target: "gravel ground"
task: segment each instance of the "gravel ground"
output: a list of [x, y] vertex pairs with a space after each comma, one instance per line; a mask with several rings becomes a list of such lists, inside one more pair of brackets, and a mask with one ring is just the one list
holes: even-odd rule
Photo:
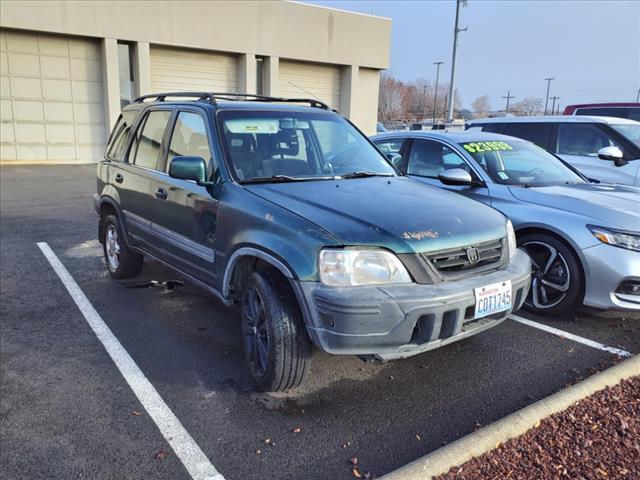
[[610, 388], [601, 391], [579, 402], [568, 409], [543, 420], [540, 424], [520, 437], [511, 440], [484, 455], [474, 458], [461, 466], [452, 468], [447, 474], [440, 476], [438, 480], [544, 479], [640, 479], [640, 376], [636, 376]]

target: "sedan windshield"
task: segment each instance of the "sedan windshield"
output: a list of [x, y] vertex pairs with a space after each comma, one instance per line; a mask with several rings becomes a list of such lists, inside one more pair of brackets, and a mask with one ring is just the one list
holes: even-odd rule
[[321, 112], [269, 111], [230, 110], [220, 112], [223, 139], [228, 157], [240, 183], [258, 183], [321, 180], [375, 176], [392, 176], [396, 173], [380, 152], [368, 142], [366, 138], [340, 116]]
[[611, 124], [610, 126], [619, 133], [640, 148], [640, 122], [636, 123], [622, 124]]
[[539, 186], [567, 183], [586, 183], [581, 177], [558, 159], [541, 148], [529, 142], [517, 140], [491, 141], [467, 142], [460, 144], [488, 174], [495, 183], [508, 185]]

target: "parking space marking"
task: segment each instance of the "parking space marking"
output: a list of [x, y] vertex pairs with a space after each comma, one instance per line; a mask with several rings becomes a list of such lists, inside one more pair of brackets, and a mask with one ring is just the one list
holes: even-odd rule
[[37, 245], [61, 281], [93, 331], [138, 399], [146, 410], [189, 473], [194, 480], [224, 480], [223, 476], [218, 472], [162, 398], [109, 328], [75, 281], [71, 275], [46, 242], [39, 242]]
[[592, 340], [557, 329], [516, 315], [512, 314], [510, 318], [515, 321], [568, 339], [588, 346], [597, 349], [604, 351], [623, 357], [629, 357], [633, 355], [630, 352], [613, 347], [608, 346]]

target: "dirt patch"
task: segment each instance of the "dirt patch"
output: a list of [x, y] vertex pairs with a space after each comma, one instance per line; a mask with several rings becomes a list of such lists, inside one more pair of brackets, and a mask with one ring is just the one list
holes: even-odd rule
[[549, 417], [520, 437], [511, 440], [491, 451], [450, 470], [447, 474], [439, 476], [437, 480], [476, 480], [499, 479], [525, 480], [534, 479], [640, 479], [640, 375], [622, 382], [616, 386], [601, 391], [577, 403], [565, 411]]

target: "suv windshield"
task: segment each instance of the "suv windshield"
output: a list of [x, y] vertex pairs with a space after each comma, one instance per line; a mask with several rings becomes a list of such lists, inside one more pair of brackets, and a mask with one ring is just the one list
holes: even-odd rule
[[496, 183], [510, 185], [539, 186], [564, 183], [586, 183], [581, 177], [555, 157], [539, 147], [529, 142], [511, 140], [507, 141], [490, 141], [468, 142], [460, 144], [476, 161]]
[[227, 154], [238, 178], [243, 183], [334, 179], [338, 177], [351, 178], [370, 176], [394, 176], [395, 172], [382, 155], [354, 127], [337, 115], [311, 112], [235, 111], [220, 111], [223, 139]]
[[640, 123], [634, 124], [630, 123], [628, 124], [611, 124], [610, 126], [619, 133], [640, 148]]

